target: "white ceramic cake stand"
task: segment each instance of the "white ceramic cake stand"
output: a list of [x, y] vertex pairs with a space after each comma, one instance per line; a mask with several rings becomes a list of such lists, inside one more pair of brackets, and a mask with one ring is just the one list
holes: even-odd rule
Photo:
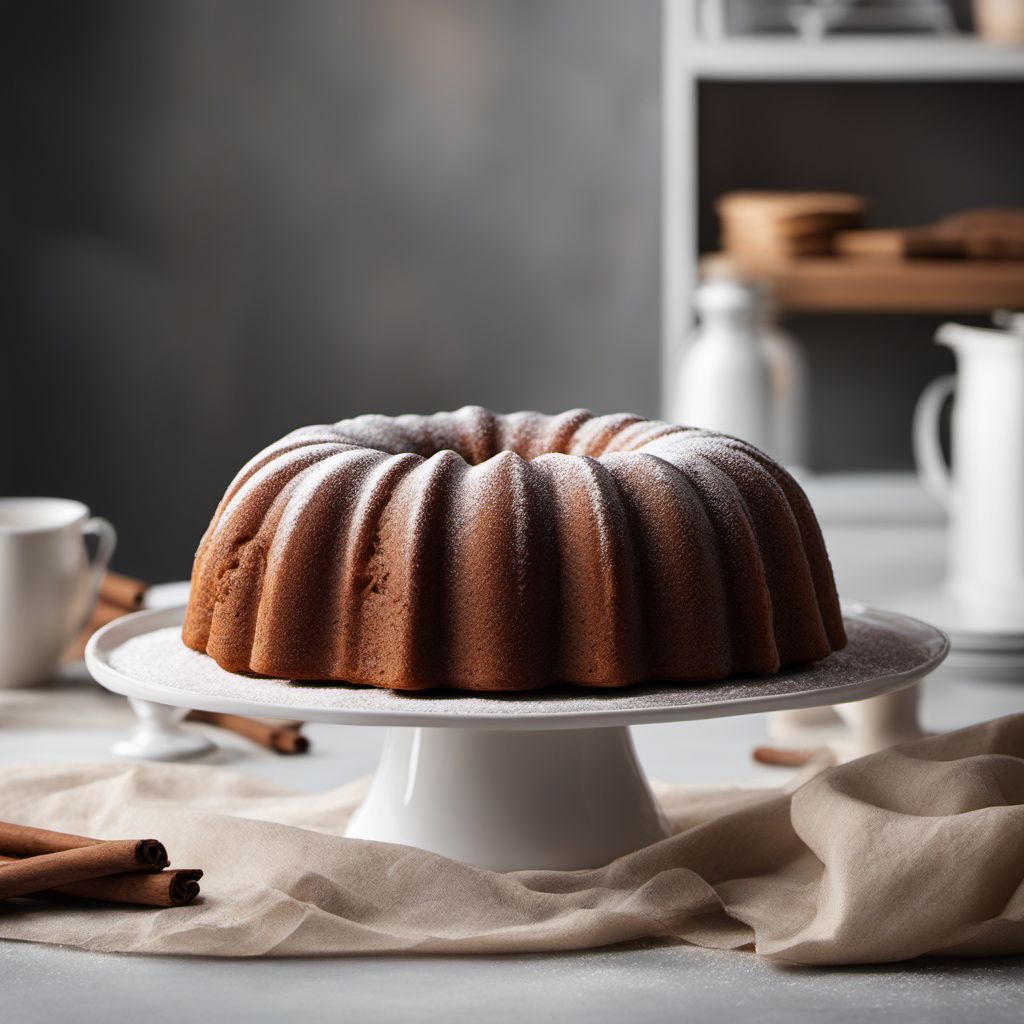
[[346, 835], [419, 847], [492, 870], [592, 868], [667, 836], [667, 828], [635, 756], [629, 726], [835, 704], [875, 697], [911, 686], [933, 670], [946, 656], [949, 641], [939, 630], [904, 616], [853, 605], [844, 609], [850, 641], [846, 649], [813, 666], [772, 676], [742, 677], [710, 684], [641, 686], [615, 690], [564, 688], [521, 694], [478, 695], [451, 691], [409, 694], [343, 685], [331, 686], [247, 677], [224, 672], [208, 656], [188, 650], [179, 639], [184, 608], [143, 612], [114, 621], [94, 635], [86, 650], [87, 667], [101, 684], [149, 710], [150, 727], [165, 714], [175, 721], [188, 709], [320, 722], [389, 727], [381, 761], [365, 801], [348, 824]]

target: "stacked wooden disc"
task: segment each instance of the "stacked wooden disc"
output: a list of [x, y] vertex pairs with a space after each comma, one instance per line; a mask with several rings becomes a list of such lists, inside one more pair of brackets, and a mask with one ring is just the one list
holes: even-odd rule
[[783, 259], [830, 254], [833, 250], [833, 238], [838, 231], [861, 227], [866, 202], [862, 197], [848, 193], [809, 192], [736, 191], [721, 196], [716, 203], [722, 230], [722, 248], [731, 256], [756, 259]]

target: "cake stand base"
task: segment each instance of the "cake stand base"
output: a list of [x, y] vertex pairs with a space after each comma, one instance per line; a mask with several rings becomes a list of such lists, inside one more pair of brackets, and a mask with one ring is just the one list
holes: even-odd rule
[[492, 870], [512, 870], [528, 866], [556, 870], [591, 868], [664, 838], [669, 831], [638, 763], [628, 727], [523, 731], [401, 727], [388, 729], [379, 767], [363, 804], [350, 821], [346, 836], [410, 845]]
[[781, 746], [804, 750], [826, 747], [840, 764], [893, 746], [922, 738], [928, 734], [921, 724], [919, 713], [920, 689], [918, 685], [862, 701], [818, 708], [776, 711], [769, 716], [769, 735]]
[[217, 746], [205, 736], [194, 730], [183, 728], [181, 724], [188, 712], [187, 708], [170, 706], [136, 698], [128, 697], [129, 703], [137, 718], [137, 723], [131, 734], [111, 747], [111, 752], [117, 756], [132, 759], [162, 761], [180, 760], [200, 756], [215, 750]]

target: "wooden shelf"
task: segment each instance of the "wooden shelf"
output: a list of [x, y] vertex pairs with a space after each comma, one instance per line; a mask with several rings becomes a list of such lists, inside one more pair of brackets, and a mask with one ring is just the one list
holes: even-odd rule
[[1024, 80], [1024, 47], [995, 45], [968, 34], [957, 36], [833, 36], [812, 44], [791, 36], [752, 36], [710, 41], [691, 40], [686, 55], [691, 75], [703, 80], [762, 81], [772, 80], [879, 81]]
[[700, 264], [702, 274], [732, 267], [768, 285], [780, 307], [792, 311], [896, 312], [901, 313], [956, 313], [988, 312], [1000, 308], [1024, 309], [1024, 261], [990, 261], [823, 257], [765, 261], [735, 258], [720, 252], [702, 257]]

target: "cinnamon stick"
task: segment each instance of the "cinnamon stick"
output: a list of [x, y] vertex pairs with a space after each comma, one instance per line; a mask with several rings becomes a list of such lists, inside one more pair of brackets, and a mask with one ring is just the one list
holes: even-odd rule
[[92, 879], [144, 869], [159, 870], [167, 866], [166, 850], [156, 840], [114, 840], [0, 863], [0, 899], [15, 897], [70, 885]]
[[109, 876], [51, 890], [61, 895], [69, 895], [82, 898], [157, 907], [177, 907], [191, 903], [200, 893], [199, 881], [203, 876], [202, 869], [174, 869], [151, 874], [134, 873]]
[[[102, 845], [109, 845], [109, 841], [0, 821], [0, 854], [17, 857], [28, 857]], [[152, 839], [122, 841], [135, 845], [135, 865], [124, 870], [160, 870], [168, 865], [166, 849], [159, 841]]]
[[806, 764], [814, 754], [812, 750], [796, 750], [761, 746], [754, 749], [752, 756], [755, 761], [767, 765], [789, 767], [800, 767]]
[[100, 597], [85, 629], [91, 634], [108, 623], [129, 613], [130, 610], [121, 605], [110, 602]]
[[268, 721], [229, 714], [192, 710], [187, 716], [188, 720], [209, 724], [232, 731], [249, 739], [266, 748], [281, 754], [298, 754], [307, 752], [310, 746], [308, 738], [301, 734], [300, 730], [303, 723], [291, 721]]
[[112, 603], [101, 598], [98, 602], [87, 624], [68, 650], [65, 655], [65, 660], [75, 660], [83, 657], [86, 645], [93, 634], [107, 624], [129, 613], [134, 610]]
[[137, 610], [142, 607], [146, 592], [149, 588], [149, 584], [141, 580], [128, 576], [108, 571], [103, 578], [99, 593], [101, 601], [131, 611]]
[[[71, 896], [87, 899], [159, 907], [183, 906], [193, 901], [200, 893], [199, 880], [204, 876], [201, 869], [176, 869], [152, 873], [125, 873], [90, 879], [26, 894], [32, 898], [50, 898], [62, 896]], [[10, 862], [17, 859], [0, 856], [0, 862]]]

